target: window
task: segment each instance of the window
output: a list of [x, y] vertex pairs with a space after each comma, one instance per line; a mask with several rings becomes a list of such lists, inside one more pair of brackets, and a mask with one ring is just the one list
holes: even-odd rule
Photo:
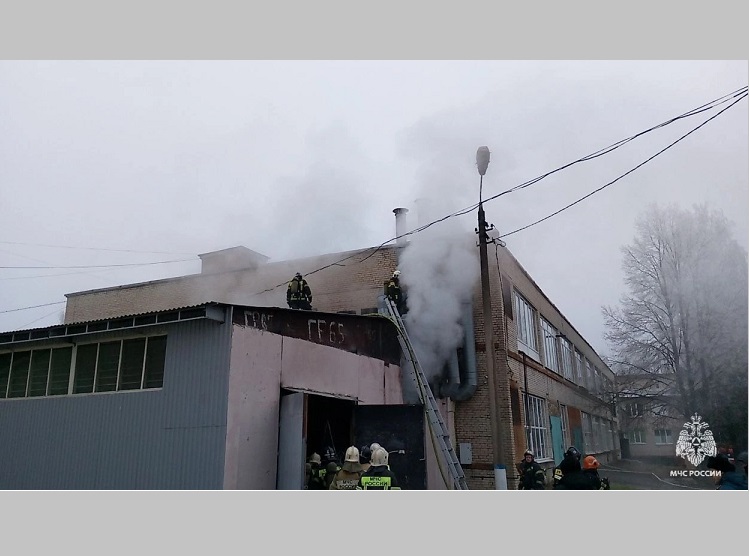
[[601, 374], [598, 368], [594, 366], [594, 390], [595, 394], [600, 395], [602, 392], [602, 383]]
[[592, 451], [597, 453], [602, 451], [602, 440], [601, 419], [597, 416], [593, 416], [592, 418], [593, 428], [593, 438]]
[[585, 412], [581, 412], [582, 419], [583, 437], [583, 442], [584, 444], [583, 451], [587, 453], [594, 450], [593, 444], [594, 442], [593, 435], [592, 422], [591, 415]]
[[558, 331], [543, 317], [540, 319], [543, 338], [544, 354], [544, 363], [546, 367], [555, 372], [559, 373], [559, 369], [557, 351], [557, 337]]
[[636, 429], [628, 432], [628, 437], [631, 444], [645, 444], [645, 435], [643, 430], [639, 429]]
[[654, 432], [655, 444], [658, 445], [673, 444], [672, 431], [667, 429], [655, 429]]
[[631, 403], [625, 404], [625, 413], [631, 417], [638, 417], [643, 415], [643, 409], [640, 403], [635, 402]]
[[576, 349], [575, 352], [575, 366], [576, 376], [575, 380], [576, 384], [580, 385], [584, 385], [584, 380], [583, 376], [585, 372], [584, 360], [581, 352]]
[[166, 352], [166, 335], [79, 345], [74, 347], [38, 349], [16, 352], [0, 353], [0, 398], [56, 396], [79, 393], [108, 392], [162, 387]]
[[548, 420], [547, 408], [545, 399], [530, 395], [525, 395], [524, 397], [527, 408], [527, 421], [526, 425], [527, 437], [527, 447], [536, 454], [537, 459], [549, 459], [553, 458], [548, 440], [548, 430], [547, 426]]
[[614, 432], [613, 423], [611, 420], [607, 420], [607, 424], [608, 430], [606, 448], [608, 450], [614, 450]]
[[593, 392], [594, 388], [594, 369], [592, 364], [590, 360], [586, 359], [585, 387], [587, 388], [589, 392]]
[[539, 356], [535, 330], [535, 309], [516, 291], [514, 291], [513, 301], [516, 318], [515, 320], [517, 328], [517, 336], [518, 342], [527, 353], [538, 360]]
[[572, 382], [574, 373], [573, 369], [574, 361], [573, 359], [574, 353], [572, 344], [565, 338], [560, 338], [561, 350], [561, 360], [563, 376]]
[[70, 374], [72, 347], [65, 348], [39, 349], [10, 353], [0, 353], [0, 398], [13, 397], [37, 397], [49, 395], [67, 394]]

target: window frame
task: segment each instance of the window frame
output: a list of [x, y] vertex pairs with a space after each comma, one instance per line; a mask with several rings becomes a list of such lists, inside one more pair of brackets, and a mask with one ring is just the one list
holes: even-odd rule
[[516, 336], [519, 347], [523, 347], [528, 354], [538, 361], [540, 360], [536, 327], [536, 323], [538, 312], [528, 300], [520, 294], [517, 290], [513, 288], [513, 301], [515, 316]]
[[[654, 441], [655, 445], [673, 445], [674, 443], [672, 429], [654, 429]], [[659, 438], [663, 436], [663, 439]]]
[[548, 403], [546, 399], [536, 396], [524, 393], [523, 395], [527, 418], [526, 425], [526, 445], [535, 455], [537, 461], [544, 461], [553, 460], [553, 453], [551, 449], [551, 444], [549, 440], [549, 424]]
[[630, 444], [637, 444], [642, 445], [647, 443], [646, 438], [645, 431], [642, 429], [633, 429], [628, 432], [627, 437]]
[[[168, 334], [162, 332], [157, 334], [121, 337], [117, 339], [104, 338], [100, 340], [72, 345], [56, 345], [18, 350], [0, 351], [0, 360], [4, 367], [0, 371], [5, 388], [0, 383], [0, 400], [7, 399], [38, 398], [94, 394], [114, 393], [161, 389], [163, 385]], [[140, 381], [138, 388], [121, 388], [121, 376], [125, 343], [144, 340], [143, 353], [141, 358]], [[114, 388], [109, 387], [102, 389], [100, 384], [101, 346], [118, 344], [117, 368], [114, 377]], [[14, 367], [17, 358], [21, 361], [28, 358], [25, 368], [25, 387], [24, 395], [16, 395], [10, 398]], [[91, 351], [93, 368], [87, 368], [91, 376], [87, 378], [82, 390], [77, 378], [82, 371], [81, 364], [86, 362], [79, 357], [81, 351]], [[45, 382], [44, 394], [39, 387], [32, 389], [33, 371], [39, 372], [38, 379], [44, 372]], [[33, 362], [40, 357], [46, 357], [46, 374], [42, 366], [33, 369]], [[153, 385], [149, 386], [147, 381], [149, 372]], [[149, 360], [149, 349], [153, 344], [153, 351]], [[6, 378], [4, 370], [6, 360], [8, 368]], [[61, 392], [63, 383], [66, 387], [65, 392]], [[20, 373], [24, 369], [17, 368], [16, 373]], [[16, 390], [20, 393], [20, 381]], [[51, 389], [56, 385], [55, 392]], [[20, 374], [15, 378], [21, 379]]]
[[561, 374], [559, 367], [557, 336], [558, 331], [547, 319], [540, 315], [540, 326], [543, 339], [544, 353], [544, 365], [552, 371], [558, 374]]

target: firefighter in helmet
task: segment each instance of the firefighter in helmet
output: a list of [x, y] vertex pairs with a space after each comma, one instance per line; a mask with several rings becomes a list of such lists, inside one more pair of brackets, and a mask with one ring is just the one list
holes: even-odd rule
[[306, 488], [309, 490], [324, 490], [326, 487], [325, 474], [326, 476], [326, 469], [321, 465], [322, 461], [320, 455], [316, 452], [311, 454], [308, 461], [309, 466], [308, 468], [308, 475], [306, 481]]
[[303, 277], [301, 273], [297, 272], [294, 277], [288, 284], [286, 296], [288, 306], [293, 309], [311, 310], [312, 295], [311, 290], [307, 282]]
[[387, 283], [385, 291], [387, 298], [393, 302], [401, 315], [407, 314], [407, 309], [404, 296], [404, 293], [400, 285], [400, 279], [401, 271], [396, 269]]
[[533, 452], [530, 450], [526, 450], [522, 461], [517, 466], [520, 476], [520, 480], [518, 486], [518, 490], [545, 490], [545, 476], [543, 468], [535, 461]]
[[377, 447], [372, 454], [371, 465], [367, 471], [363, 473], [358, 482], [356, 490], [400, 490], [396, 475], [388, 466], [388, 453], [383, 447]]
[[360, 451], [354, 446], [350, 446], [345, 452], [343, 465], [333, 476], [332, 480], [329, 487], [330, 490], [355, 490], [362, 472], [362, 468], [360, 462]]
[[582, 472], [589, 483], [592, 490], [609, 490], [610, 488], [608, 478], [601, 478], [598, 471], [600, 464], [594, 456], [588, 455], [583, 460], [582, 467], [583, 471]]

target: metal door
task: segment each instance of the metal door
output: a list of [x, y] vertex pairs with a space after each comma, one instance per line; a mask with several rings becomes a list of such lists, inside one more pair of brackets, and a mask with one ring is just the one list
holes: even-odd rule
[[550, 418], [552, 442], [552, 448], [555, 465], [559, 465], [563, 458], [564, 453], [566, 450], [561, 423], [561, 418], [557, 416], [551, 416]]
[[283, 395], [280, 401], [280, 411], [278, 457], [276, 485], [277, 490], [302, 490], [304, 485], [305, 463], [305, 457], [306, 449], [303, 428], [304, 420], [305, 394], [296, 392]]

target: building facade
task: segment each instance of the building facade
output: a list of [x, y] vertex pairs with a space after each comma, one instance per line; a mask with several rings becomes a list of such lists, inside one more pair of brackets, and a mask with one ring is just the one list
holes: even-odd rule
[[[487, 347], [482, 285], [477, 279], [460, 321], [464, 340], [431, 383], [470, 489], [500, 489], [496, 467], [505, 469], [507, 488], [517, 488], [516, 464], [526, 449], [532, 450], [550, 478], [552, 469], [570, 444], [604, 462], [619, 458], [618, 423], [613, 408], [614, 375], [588, 343], [541, 290], [506, 247], [491, 242], [488, 255], [498, 263], [489, 270], [488, 282], [491, 295], [491, 321], [494, 345]], [[286, 284], [296, 271], [304, 274], [313, 291], [313, 313], [356, 317], [371, 316], [383, 311], [383, 283], [397, 266], [408, 243], [400, 241], [392, 245], [280, 262], [269, 262], [267, 258], [242, 246], [201, 255], [203, 266], [200, 274], [68, 294], [65, 323], [117, 318], [125, 314], [149, 313], [211, 302], [215, 303], [263, 308], [267, 311], [284, 311]], [[425, 488], [447, 488], [436, 475], [435, 455], [426, 448]], [[392, 403], [406, 412], [416, 404], [398, 366], [401, 399]], [[337, 382], [326, 379], [331, 370], [318, 365], [321, 384], [304, 391], [330, 394]], [[495, 395], [490, 397], [487, 373], [488, 357], [493, 358]], [[494, 454], [492, 431], [496, 429], [502, 452], [502, 461]], [[349, 401], [356, 406], [371, 403], [351, 393]], [[238, 392], [232, 384], [227, 383], [230, 398]], [[299, 368], [307, 368], [306, 360], [299, 360]], [[424, 445], [429, 445], [427, 434], [423, 434]], [[245, 484], [240, 481], [225, 486]]]
[[306, 456], [329, 445], [346, 448], [353, 438], [387, 442], [405, 453], [394, 461], [406, 475], [402, 481], [411, 489], [440, 488], [427, 482], [434, 455], [425, 450], [422, 409], [404, 404], [400, 380], [400, 349], [392, 322], [378, 315], [369, 317], [221, 304], [208, 304], [0, 334], [0, 489], [182, 489], [302, 489]]

